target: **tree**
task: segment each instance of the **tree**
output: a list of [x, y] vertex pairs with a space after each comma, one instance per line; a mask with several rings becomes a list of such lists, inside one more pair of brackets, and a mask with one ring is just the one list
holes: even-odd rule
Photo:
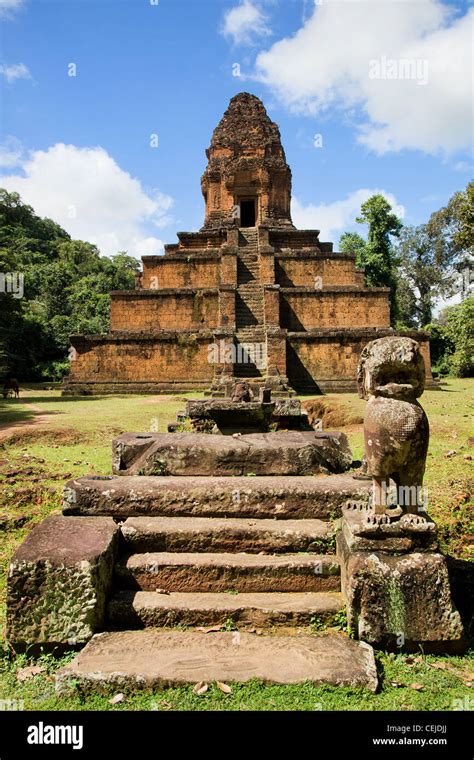
[[396, 262], [391, 238], [399, 236], [402, 224], [399, 218], [392, 212], [392, 208], [384, 196], [377, 194], [368, 199], [361, 207], [361, 215], [355, 219], [359, 224], [368, 224], [368, 239], [365, 248], [361, 253], [361, 259], [360, 264], [365, 267], [365, 282], [370, 287], [390, 287], [390, 301], [391, 323], [394, 324], [397, 314], [396, 289], [397, 282], [396, 275]]
[[430, 333], [430, 346], [433, 368], [440, 374], [452, 374], [462, 377], [472, 376], [474, 372], [474, 297], [470, 296], [456, 305], [444, 308], [436, 321], [425, 328]]
[[356, 259], [355, 260], [357, 268], [363, 266], [363, 261], [365, 260], [366, 242], [361, 235], [355, 232], [346, 232], [341, 235], [339, 245], [339, 249], [342, 253], [351, 254], [355, 254]]
[[[406, 227], [401, 231], [397, 251], [398, 273], [399, 282], [398, 297], [399, 314], [404, 317], [409, 298], [406, 292], [411, 291], [410, 313], [408, 319], [416, 322], [416, 326], [422, 327], [431, 322], [434, 299], [441, 297], [447, 298], [453, 294], [454, 278], [437, 259], [436, 239], [431, 236], [428, 225], [422, 225], [418, 227]], [[403, 294], [405, 299], [404, 304], [402, 300]]]
[[454, 351], [450, 360], [451, 368], [454, 374], [461, 377], [471, 377], [474, 373], [474, 297], [472, 296], [462, 301], [459, 305], [452, 307], [448, 312], [446, 319], [446, 323], [448, 335], [454, 346]]
[[436, 251], [436, 262], [453, 277], [457, 277], [459, 289], [463, 298], [469, 296], [469, 286], [473, 267], [474, 245], [474, 182], [470, 182], [464, 191], [456, 192], [450, 199], [447, 205], [431, 215], [427, 225], [428, 233], [434, 242]]
[[35, 380], [57, 378], [56, 368], [60, 366], [65, 370], [70, 333], [102, 333], [108, 330], [110, 302], [109, 291], [134, 288], [134, 274], [139, 268], [139, 262], [122, 251], [110, 258], [102, 257], [96, 246], [80, 240], [74, 240], [54, 221], [38, 217], [30, 206], [23, 204], [19, 195], [0, 189], [0, 272], [21, 274], [24, 280], [24, 293], [22, 298], [13, 298], [11, 293], [0, 293], [0, 363], [3, 373], [10, 372], [25, 380]]

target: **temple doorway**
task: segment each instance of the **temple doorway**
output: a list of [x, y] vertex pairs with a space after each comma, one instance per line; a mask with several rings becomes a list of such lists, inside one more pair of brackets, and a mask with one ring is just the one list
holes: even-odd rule
[[253, 199], [240, 200], [240, 227], [255, 227], [256, 221], [256, 201], [257, 200]]

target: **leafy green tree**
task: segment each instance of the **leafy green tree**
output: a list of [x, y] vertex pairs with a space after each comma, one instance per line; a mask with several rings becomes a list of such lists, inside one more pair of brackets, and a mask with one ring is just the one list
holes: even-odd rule
[[361, 215], [355, 219], [359, 224], [368, 224], [368, 235], [366, 247], [361, 253], [361, 259], [360, 264], [365, 267], [365, 282], [370, 287], [386, 287], [390, 288], [391, 323], [394, 324], [397, 316], [396, 288], [397, 284], [396, 271], [396, 262], [392, 240], [392, 237], [398, 237], [402, 226], [400, 219], [392, 212], [392, 208], [384, 196], [377, 194], [368, 199], [361, 207]]
[[[440, 297], [449, 298], [454, 292], [454, 278], [445, 267], [437, 261], [436, 250], [436, 241], [430, 234], [427, 225], [422, 225], [418, 227], [406, 227], [401, 230], [397, 251], [398, 272], [399, 284], [397, 296], [400, 315], [405, 316], [405, 308], [410, 307], [408, 319], [415, 322], [415, 326], [422, 327], [432, 321], [432, 313], [434, 301]], [[408, 297], [408, 290], [412, 295]]]
[[9, 293], [0, 293], [0, 368], [3, 374], [10, 372], [25, 380], [55, 379], [67, 369], [67, 355], [70, 335], [76, 333], [102, 333], [108, 330], [110, 302], [109, 291], [134, 288], [134, 273], [139, 269], [139, 262], [122, 251], [110, 258], [102, 257], [96, 246], [80, 240], [73, 240], [61, 227], [51, 220], [38, 217], [30, 206], [23, 204], [19, 195], [0, 188], [0, 273], [20, 273], [24, 279], [24, 298], [16, 299]]
[[356, 258], [356, 266], [363, 266], [363, 261], [365, 261], [366, 246], [366, 242], [362, 236], [355, 232], [346, 232], [341, 235], [339, 243], [339, 249], [342, 253], [355, 254]]
[[424, 328], [430, 333], [430, 345], [433, 367], [441, 374], [451, 374], [462, 377], [473, 376], [474, 372], [474, 297], [470, 296], [457, 305], [446, 307], [435, 322], [430, 324]]
[[462, 297], [467, 297], [469, 293], [469, 284], [473, 267], [474, 249], [474, 182], [470, 182], [465, 190], [457, 192], [451, 197], [447, 205], [432, 214], [427, 224], [428, 233], [434, 242], [437, 263], [446, 271], [457, 277]]
[[454, 374], [461, 377], [471, 377], [474, 373], [474, 297], [470, 296], [455, 307], [451, 307], [446, 318], [446, 324], [449, 337], [454, 345], [454, 350], [450, 362], [451, 368]]

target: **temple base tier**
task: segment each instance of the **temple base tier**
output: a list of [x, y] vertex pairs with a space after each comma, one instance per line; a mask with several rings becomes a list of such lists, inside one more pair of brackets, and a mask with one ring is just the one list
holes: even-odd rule
[[[320, 243], [317, 231], [279, 230], [260, 227], [180, 234], [178, 246], [167, 246], [164, 256], [143, 256], [143, 275], [139, 289], [111, 293], [111, 331], [105, 335], [71, 336], [75, 359], [63, 388], [64, 395], [131, 393], [172, 393], [176, 391], [206, 391], [216, 396], [226, 396], [236, 379], [245, 379], [253, 388], [270, 387], [275, 397], [300, 393], [351, 392], [356, 390], [355, 376], [360, 353], [369, 340], [396, 333], [389, 325], [389, 294], [386, 288], [366, 288], [353, 255], [332, 252], [332, 244]], [[403, 332], [419, 342], [425, 359], [428, 387], [437, 387], [431, 376], [428, 334], [421, 331]]]

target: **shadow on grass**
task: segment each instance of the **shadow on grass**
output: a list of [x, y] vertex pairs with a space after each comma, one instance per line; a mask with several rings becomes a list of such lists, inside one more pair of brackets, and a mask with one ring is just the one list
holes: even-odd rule
[[4, 400], [0, 402], [0, 423], [5, 424], [14, 424], [20, 422], [25, 422], [32, 421], [35, 417], [37, 413], [32, 410], [17, 406], [20, 402], [13, 400], [10, 401]]
[[102, 401], [114, 398], [133, 398], [133, 394], [129, 394], [121, 396], [109, 394], [111, 395], [93, 396], [86, 395], [82, 396], [29, 396], [22, 399], [24, 403], [67, 403], [85, 401], [93, 402], [96, 401]]
[[38, 416], [51, 416], [64, 414], [64, 412], [51, 410], [52, 411], [39, 411], [20, 406], [22, 402], [12, 400], [10, 401], [4, 401], [0, 402], [0, 425], [2, 428], [20, 424], [27, 424], [34, 421]]

